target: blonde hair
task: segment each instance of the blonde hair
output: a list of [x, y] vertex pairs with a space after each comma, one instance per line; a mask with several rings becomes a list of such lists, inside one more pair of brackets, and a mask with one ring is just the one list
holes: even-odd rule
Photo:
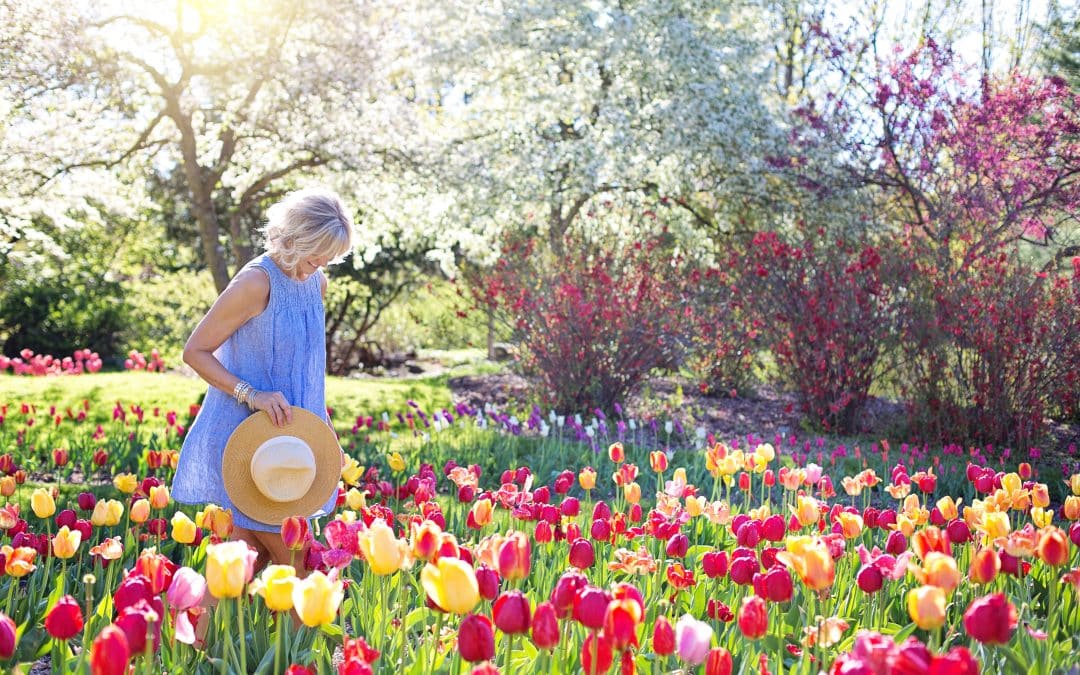
[[295, 269], [302, 260], [314, 256], [329, 256], [331, 264], [340, 263], [352, 249], [353, 235], [353, 223], [339, 196], [330, 190], [314, 188], [290, 192], [284, 199], [270, 207], [267, 212], [268, 221], [262, 230], [266, 241], [266, 252], [290, 272]]

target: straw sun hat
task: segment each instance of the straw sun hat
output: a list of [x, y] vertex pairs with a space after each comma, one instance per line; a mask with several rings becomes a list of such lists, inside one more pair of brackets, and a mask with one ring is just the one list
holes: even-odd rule
[[340, 448], [335, 434], [325, 422], [310, 411], [292, 406], [292, 423], [279, 428], [273, 425], [268, 414], [262, 411], [252, 415], [240, 424], [228, 439], [222, 461], [224, 486], [230, 500], [241, 513], [259, 522], [276, 525], [291, 516], [310, 517], [326, 503], [336, 488], [340, 477]]

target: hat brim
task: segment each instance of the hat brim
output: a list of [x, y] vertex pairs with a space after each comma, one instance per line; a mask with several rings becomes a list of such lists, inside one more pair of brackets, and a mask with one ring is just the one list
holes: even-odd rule
[[[222, 476], [225, 489], [234, 506], [247, 517], [264, 524], [279, 525], [287, 518], [294, 516], [306, 518], [314, 514], [330, 499], [340, 479], [341, 455], [336, 435], [327, 423], [306, 409], [292, 406], [292, 422], [282, 427], [275, 427], [266, 411], [260, 411], [250, 416], [237, 427], [227, 441], [222, 460]], [[293, 435], [307, 443], [315, 457], [316, 473], [310, 488], [304, 496], [292, 502], [275, 502], [263, 495], [255, 485], [250, 472], [251, 460], [255, 452], [264, 442], [278, 435]]]

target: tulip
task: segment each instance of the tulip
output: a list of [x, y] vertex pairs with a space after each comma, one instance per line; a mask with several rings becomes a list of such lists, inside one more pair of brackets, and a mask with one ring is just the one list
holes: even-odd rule
[[705, 575], [710, 578], [715, 578], [722, 577], [727, 574], [728, 568], [728, 555], [726, 551], [710, 551], [702, 555], [702, 565]]
[[78, 602], [71, 595], [65, 595], [59, 599], [55, 605], [49, 610], [45, 617], [44, 624], [46, 630], [50, 636], [56, 639], [66, 641], [78, 634], [83, 628], [83, 614]]
[[72, 531], [68, 527], [63, 526], [52, 539], [52, 552], [55, 557], [62, 559], [69, 559], [75, 556], [81, 542], [82, 536], [80, 531], [76, 530]]
[[287, 565], [268, 565], [253, 586], [255, 591], [262, 596], [268, 609], [277, 612], [290, 611], [294, 607], [293, 596], [295, 586], [298, 581], [294, 567]]
[[617, 442], [610, 445], [608, 449], [608, 456], [611, 461], [617, 464], [625, 461], [625, 451], [622, 442]]
[[17, 627], [12, 619], [4, 613], [0, 612], [0, 660], [7, 660], [11, 658], [16, 650], [18, 639]]
[[1065, 565], [1069, 560], [1069, 543], [1064, 532], [1055, 526], [1042, 531], [1037, 550], [1038, 557], [1046, 564], [1055, 567]]
[[937, 552], [927, 553], [923, 566], [923, 582], [943, 589], [946, 593], [950, 593], [959, 585], [961, 577], [954, 558], [949, 555]]
[[493, 502], [489, 499], [481, 499], [474, 504], [467, 517], [467, 526], [472, 529], [480, 529], [492, 522], [493, 516]]
[[605, 613], [603, 628], [605, 635], [611, 639], [614, 648], [620, 650], [638, 646], [637, 628], [644, 618], [642, 603], [638, 600], [627, 598], [613, 600], [609, 603]]
[[15, 493], [17, 486], [17, 482], [13, 476], [4, 476], [0, 478], [0, 496], [9, 497]]
[[713, 630], [707, 623], [696, 620], [689, 614], [684, 614], [678, 621], [675, 628], [675, 639], [679, 656], [684, 662], [696, 666], [705, 660], [711, 647], [711, 643], [713, 635]]
[[56, 505], [52, 494], [47, 490], [43, 488], [36, 488], [31, 496], [31, 507], [35, 515], [39, 518], [43, 519], [51, 517], [56, 511]]
[[476, 574], [469, 564], [459, 559], [440, 557], [436, 562], [426, 564], [421, 572], [421, 583], [428, 595], [442, 610], [456, 614], [466, 614], [474, 608], [480, 599]]
[[579, 473], [578, 478], [580, 486], [585, 490], [588, 491], [594, 488], [595, 486], [597, 474], [595, 470], [590, 467], [584, 467]]
[[214, 504], [208, 504], [205, 509], [196, 513], [195, 523], [197, 527], [211, 531], [216, 536], [220, 539], [225, 539], [229, 537], [233, 529], [233, 520], [232, 511], [228, 509], [224, 509]]
[[420, 522], [413, 522], [410, 527], [411, 531], [411, 553], [413, 558], [427, 562], [435, 556], [441, 543], [442, 535], [442, 530], [436, 523], [430, 520], [424, 520]]
[[762, 577], [762, 586], [764, 591], [764, 597], [771, 602], [786, 602], [790, 601], [793, 595], [793, 585], [790, 573], [787, 569], [781, 566], [777, 566], [768, 570]]
[[792, 537], [787, 540], [786, 550], [777, 554], [777, 560], [796, 572], [805, 585], [814, 590], [820, 591], [831, 586], [835, 578], [835, 565], [827, 545], [820, 539], [809, 537]]
[[649, 456], [650, 460], [650, 465], [653, 471], [659, 473], [663, 473], [668, 468], [668, 458], [665, 452], [661, 451], [652, 451]]
[[659, 656], [668, 656], [675, 652], [675, 635], [674, 630], [666, 616], [659, 616], [654, 623], [652, 646], [654, 652]]
[[521, 591], [513, 590], [502, 594], [496, 600], [492, 607], [492, 616], [495, 626], [504, 633], [511, 634], [527, 632], [530, 626], [531, 612], [529, 601]]
[[593, 545], [587, 539], [579, 538], [571, 544], [569, 551], [569, 564], [577, 569], [582, 570], [592, 567], [595, 561], [595, 555]]
[[601, 673], [607, 673], [613, 663], [613, 646], [611, 640], [606, 636], [592, 631], [586, 639], [582, 646], [581, 657], [581, 664], [584, 672], [589, 675], [593, 675]]
[[605, 592], [594, 587], [587, 586], [576, 595], [573, 601], [573, 618], [580, 623], [588, 628], [599, 629], [603, 627], [607, 608], [611, 600], [610, 596]]
[[974, 553], [969, 568], [969, 577], [974, 583], [981, 584], [988, 584], [992, 582], [999, 572], [1001, 568], [1001, 561], [997, 553], [990, 547], [980, 549]]
[[168, 486], [160, 485], [162, 486], [152, 486], [149, 491], [149, 501], [152, 508], [157, 509], [163, 509], [168, 506], [170, 496]]
[[[306, 626], [314, 627], [333, 623], [344, 595], [343, 583], [339, 580], [332, 581], [320, 571], [315, 571], [304, 579], [294, 581], [292, 591], [292, 602], [297, 614]], [[281, 598], [275, 597], [275, 601], [279, 607], [286, 602]], [[288, 583], [283, 579], [274, 579], [280, 583]], [[279, 592], [283, 589], [279, 588], [275, 592]]]
[[733, 668], [733, 663], [731, 653], [726, 649], [722, 647], [711, 649], [706, 658], [705, 665], [705, 675], [731, 675]]
[[755, 595], [744, 598], [737, 616], [738, 626], [743, 635], [749, 639], [754, 640], [761, 638], [767, 632], [768, 622], [767, 606], [764, 599]]
[[35, 561], [37, 554], [37, 550], [31, 547], [25, 546], [17, 546], [13, 548], [5, 545], [2, 549], [0, 556], [3, 560], [4, 564], [4, 570], [7, 575], [16, 578], [21, 578], [33, 572], [36, 568]]
[[85, 512], [93, 510], [96, 504], [96, 498], [93, 493], [87, 492], [82, 492], [77, 497], [77, 503], [80, 509]]
[[94, 639], [90, 653], [91, 670], [93, 675], [126, 675], [130, 653], [127, 639], [123, 630], [114, 624], [109, 624]]
[[499, 592], [500, 579], [497, 572], [483, 563], [476, 568], [475, 573], [480, 597], [486, 600], [492, 601], [498, 596]]
[[114, 486], [121, 492], [125, 494], [132, 494], [139, 486], [138, 478], [134, 474], [126, 473], [115, 475], [113, 482]]
[[197, 529], [196, 525], [187, 515], [178, 510], [173, 516], [171, 520], [172, 530], [171, 535], [172, 539], [178, 543], [185, 544], [190, 544], [194, 542]]
[[150, 518], [150, 502], [146, 499], [137, 499], [132, 505], [130, 509], [129, 515], [132, 522], [139, 524], [145, 523]]
[[995, 593], [975, 599], [964, 613], [963, 620], [965, 629], [972, 638], [982, 643], [989, 644], [1004, 644], [1008, 643], [1018, 624], [1018, 615], [1015, 606], [1009, 601], [1003, 593]]
[[462, 621], [458, 631], [458, 647], [462, 658], [466, 661], [472, 663], [493, 660], [495, 652], [494, 632], [491, 620], [487, 616], [474, 614], [465, 617]]
[[938, 628], [945, 622], [946, 592], [937, 586], [924, 585], [920, 587], [911, 589], [907, 596], [907, 606], [909, 615], [919, 628], [926, 630], [932, 630]]
[[501, 577], [510, 580], [516, 580], [528, 577], [531, 563], [531, 544], [527, 535], [519, 531], [510, 533], [498, 550], [498, 570]]
[[376, 519], [366, 530], [359, 533], [358, 538], [359, 547], [374, 574], [382, 576], [391, 574], [409, 564], [407, 543], [396, 538], [393, 529], [381, 519]]
[[532, 641], [537, 648], [552, 650], [557, 647], [560, 640], [560, 632], [557, 614], [554, 606], [549, 600], [538, 604], [532, 618]]
[[161, 636], [160, 632], [163, 609], [159, 598], [155, 598], [153, 603], [146, 600], [140, 600], [133, 605], [120, 612], [114, 624], [124, 632], [129, 648], [133, 654], [141, 654], [149, 647], [155, 651], [159, 648]]
[[241, 596], [244, 586], [252, 577], [254, 564], [258, 554], [243, 541], [236, 541], [209, 545], [206, 550], [206, 582], [212, 596], [216, 598], [236, 598]]
[[283, 520], [281, 527], [280, 535], [285, 546], [291, 551], [302, 551], [310, 536], [310, 528], [307, 520], [300, 517], [292, 516]]
[[883, 585], [883, 574], [878, 566], [871, 564], [861, 566], [856, 577], [857, 584], [862, 591], [869, 594], [875, 593], [881, 589]]
[[550, 600], [559, 618], [566, 618], [573, 610], [574, 604], [579, 594], [588, 584], [587, 578], [575, 569], [563, 574], [557, 581], [551, 593]]
[[398, 473], [404, 471], [406, 467], [405, 462], [400, 452], [392, 452], [387, 457], [388, 464], [392, 472]]
[[202, 602], [207, 588], [206, 581], [201, 574], [189, 567], [181, 567], [173, 574], [172, 581], [168, 588], [167, 599], [170, 606], [181, 612], [197, 606]]

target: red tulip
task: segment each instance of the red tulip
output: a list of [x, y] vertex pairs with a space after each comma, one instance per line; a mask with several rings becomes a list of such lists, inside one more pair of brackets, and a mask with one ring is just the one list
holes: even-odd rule
[[93, 510], [96, 503], [96, 498], [94, 494], [89, 492], [81, 492], [77, 498], [77, 503], [81, 511], [89, 512]]
[[565, 573], [560, 577], [552, 591], [550, 599], [559, 618], [564, 618], [571, 614], [577, 596], [588, 584], [587, 578], [579, 572], [573, 570]]
[[285, 675], [317, 675], [315, 671], [307, 667], [297, 664], [291, 664], [285, 671]]
[[907, 550], [908, 545], [907, 540], [903, 533], [898, 530], [894, 530], [889, 536], [886, 541], [886, 552], [892, 555], [897, 556]]
[[484, 564], [481, 564], [475, 571], [480, 596], [486, 600], [494, 600], [498, 595], [499, 591], [500, 579], [497, 572]]
[[705, 662], [705, 675], [731, 675], [733, 668], [733, 663], [731, 654], [726, 648], [718, 647], [713, 649], [709, 652]]
[[772, 515], [764, 520], [761, 527], [761, 534], [767, 540], [773, 542], [778, 542], [783, 540], [786, 534], [784, 518], [779, 515]]
[[728, 555], [726, 551], [712, 551], [705, 553], [702, 557], [702, 565], [705, 575], [710, 578], [722, 577], [727, 574], [728, 568]]
[[579, 515], [580, 511], [580, 503], [578, 499], [573, 497], [566, 497], [560, 505], [560, 511], [562, 515], [573, 518]]
[[486, 661], [494, 658], [495, 650], [494, 633], [491, 620], [487, 616], [474, 614], [466, 617], [462, 620], [458, 634], [458, 644], [460, 653], [463, 659], [469, 662], [475, 662]]
[[594, 675], [607, 672], [611, 667], [613, 660], [613, 647], [610, 639], [593, 631], [582, 645], [581, 660], [583, 671], [589, 675]]
[[554, 534], [550, 523], [545, 520], [541, 520], [536, 525], [534, 532], [534, 538], [538, 544], [543, 544], [550, 543], [554, 538]]
[[979, 675], [980, 671], [979, 663], [966, 647], [960, 647], [952, 648], [945, 656], [935, 656], [930, 666], [928, 675]]
[[870, 564], [862, 566], [858, 572], [856, 580], [859, 587], [865, 593], [872, 594], [880, 590], [883, 585], [883, 575], [880, 569], [876, 565]]
[[1038, 544], [1037, 553], [1039, 558], [1046, 564], [1050, 566], [1060, 566], [1066, 564], [1069, 559], [1069, 542], [1065, 534], [1061, 529], [1055, 527], [1044, 529]]
[[668, 656], [674, 653], [675, 649], [675, 635], [674, 630], [668, 619], [664, 616], [659, 616], [654, 623], [652, 646], [654, 653], [660, 656]]
[[787, 568], [780, 566], [772, 568], [763, 575], [762, 587], [765, 592], [764, 597], [772, 602], [786, 602], [792, 599], [793, 591], [793, 584], [791, 575]]
[[644, 618], [643, 609], [641, 603], [633, 599], [625, 598], [611, 601], [607, 607], [603, 622], [604, 634], [609, 637], [615, 649], [623, 650], [631, 646], [638, 647], [637, 628]]
[[527, 535], [521, 532], [513, 532], [507, 538], [499, 549], [498, 556], [499, 573], [502, 578], [512, 580], [523, 579], [529, 575], [531, 563], [531, 544]]
[[603, 501], [597, 501], [594, 506], [591, 520], [607, 520], [611, 518], [612, 512], [609, 506]]
[[141, 600], [121, 612], [114, 624], [123, 631], [127, 639], [127, 644], [133, 654], [140, 654], [145, 651], [148, 633], [153, 639], [152, 647], [155, 652], [160, 647], [161, 631], [161, 620], [163, 613], [163, 607], [160, 599], [155, 598], [153, 605], [145, 600]]
[[956, 544], [962, 544], [970, 541], [971, 537], [970, 529], [966, 522], [960, 519], [955, 519], [946, 525], [946, 532], [951, 543]]
[[584, 626], [594, 629], [600, 629], [604, 624], [604, 620], [610, 598], [604, 591], [593, 587], [586, 587], [576, 597], [573, 607], [573, 618]]
[[17, 646], [17, 627], [12, 619], [4, 613], [0, 612], [0, 660], [6, 660], [12, 658]]
[[1011, 638], [1017, 626], [1018, 617], [1016, 608], [1007, 599], [1003, 593], [995, 593], [975, 599], [964, 614], [963, 619], [965, 629], [972, 638], [980, 642], [988, 644], [1006, 644]]
[[553, 650], [558, 644], [560, 640], [560, 632], [557, 615], [554, 605], [550, 602], [541, 602], [537, 606], [532, 619], [532, 641], [537, 648]]
[[50, 636], [56, 639], [66, 641], [79, 633], [82, 629], [84, 624], [82, 611], [77, 601], [71, 595], [65, 595], [59, 599], [53, 607], [46, 615], [44, 622], [46, 630]]
[[765, 635], [768, 627], [768, 618], [766, 602], [763, 598], [755, 595], [744, 598], [737, 619], [739, 628], [745, 637], [752, 640], [758, 639]]
[[678, 533], [673, 535], [667, 540], [666, 547], [666, 553], [669, 558], [683, 558], [686, 554], [689, 548], [689, 538], [684, 534]]
[[592, 543], [585, 539], [579, 538], [572, 543], [569, 550], [569, 564], [580, 570], [591, 568], [595, 561], [595, 555]]
[[492, 614], [495, 626], [504, 633], [508, 634], [523, 633], [528, 631], [530, 624], [530, 606], [529, 601], [521, 591], [512, 590], [502, 594], [496, 599], [492, 608]]
[[92, 675], [125, 675], [131, 654], [126, 637], [125, 632], [114, 624], [110, 624], [103, 629], [94, 640], [91, 648], [90, 660]]
[[500, 675], [500, 672], [497, 666], [489, 662], [485, 662], [476, 666], [470, 671], [470, 675]]
[[982, 548], [973, 555], [969, 568], [969, 576], [972, 581], [979, 584], [987, 584], [993, 581], [996, 577], [1001, 568], [1001, 560], [996, 552], [991, 548]]
[[611, 531], [610, 521], [603, 519], [597, 519], [592, 522], [590, 529], [590, 535], [595, 540], [605, 542], [610, 539]]

